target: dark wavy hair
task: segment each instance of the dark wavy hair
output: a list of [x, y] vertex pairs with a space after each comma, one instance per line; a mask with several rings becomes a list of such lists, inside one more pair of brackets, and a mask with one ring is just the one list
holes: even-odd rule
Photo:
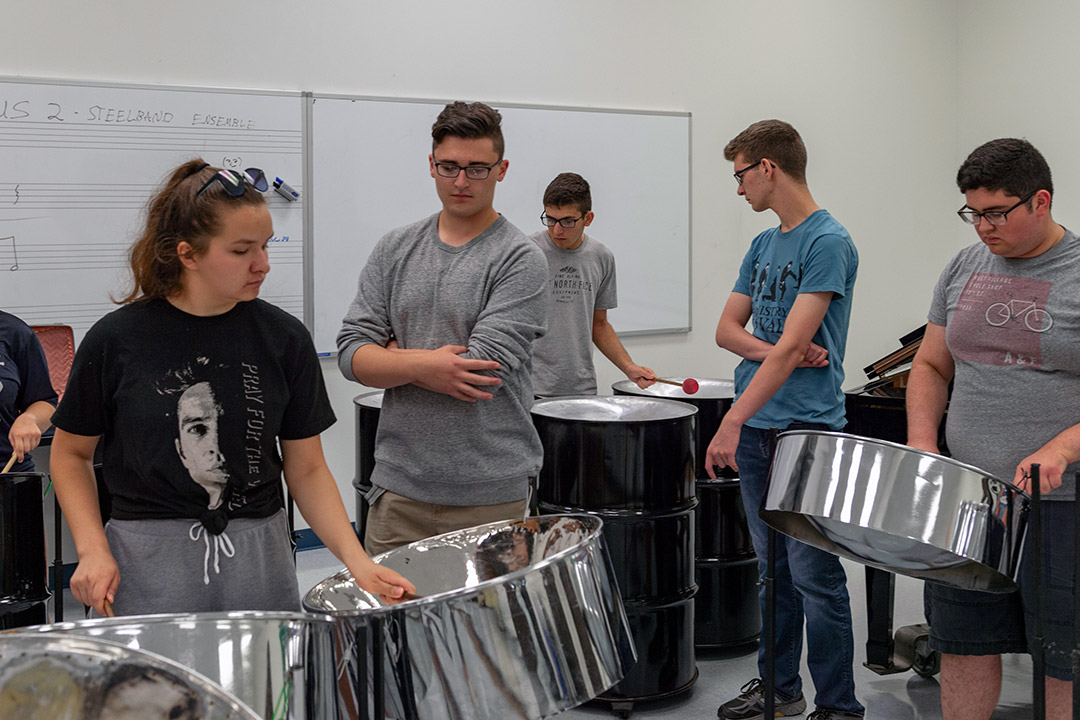
[[222, 208], [265, 205], [265, 200], [260, 192], [250, 185], [245, 185], [243, 194], [236, 197], [229, 196], [221, 183], [213, 183], [200, 194], [199, 190], [221, 169], [211, 166], [201, 159], [193, 159], [173, 170], [164, 185], [150, 200], [146, 209], [145, 228], [130, 249], [129, 258], [134, 282], [129, 293], [115, 302], [124, 304], [143, 299], [169, 297], [182, 290], [182, 265], [177, 250], [180, 242], [185, 241], [190, 244], [196, 257], [206, 252], [211, 237], [220, 231]]
[[1053, 196], [1053, 183], [1050, 169], [1043, 155], [1027, 140], [1014, 138], [1002, 138], [990, 141], [973, 150], [958, 170], [956, 181], [961, 192], [982, 188], [992, 191], [1001, 190], [1013, 197], [1024, 198], [1044, 188]]
[[433, 150], [447, 137], [456, 137], [468, 139], [490, 138], [501, 162], [504, 152], [504, 142], [501, 126], [501, 114], [486, 104], [479, 102], [469, 103], [457, 101], [445, 106], [432, 126]]
[[556, 176], [548, 186], [544, 194], [543, 201], [544, 206], [577, 206], [578, 210], [583, 214], [591, 211], [591, 192], [589, 184], [583, 177], [576, 173], [566, 172]]

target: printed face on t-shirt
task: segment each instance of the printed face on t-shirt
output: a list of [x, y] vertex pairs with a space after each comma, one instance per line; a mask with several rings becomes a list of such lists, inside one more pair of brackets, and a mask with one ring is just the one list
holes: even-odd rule
[[229, 478], [219, 444], [219, 419], [221, 409], [208, 382], [200, 382], [186, 389], [179, 398], [177, 409], [179, 435], [176, 446], [180, 459], [194, 481], [205, 489], [210, 497], [209, 509], [215, 509], [221, 504], [222, 494]]

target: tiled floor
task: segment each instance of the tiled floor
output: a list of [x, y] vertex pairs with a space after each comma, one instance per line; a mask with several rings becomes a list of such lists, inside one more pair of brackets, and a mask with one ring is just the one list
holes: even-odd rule
[[[867, 717], [876, 720], [916, 720], [941, 718], [937, 681], [908, 672], [881, 677], [861, 665], [865, 658], [866, 618], [863, 567], [845, 561], [853, 609], [857, 664], [855, 670], [857, 695], [867, 709]], [[689, 691], [671, 699], [638, 703], [633, 708], [632, 717], [644, 720], [660, 720], [694, 718], [715, 718], [717, 706], [738, 694], [741, 685], [756, 675], [755, 647], [751, 645], [729, 649], [699, 652], [697, 657], [698, 679]], [[1031, 662], [1026, 656], [1005, 656], [1005, 675], [1001, 700], [994, 719], [1030, 719]], [[340, 569], [340, 563], [325, 549], [300, 551], [297, 571], [301, 592], [305, 591]], [[922, 583], [898, 576], [896, 584], [895, 623], [896, 627], [922, 622]], [[604, 703], [590, 703], [562, 714], [567, 720], [614, 717], [610, 706]], [[65, 619], [71, 620], [80, 618], [82, 609], [66, 592]], [[804, 669], [804, 692], [811, 703], [813, 696], [812, 682]]]

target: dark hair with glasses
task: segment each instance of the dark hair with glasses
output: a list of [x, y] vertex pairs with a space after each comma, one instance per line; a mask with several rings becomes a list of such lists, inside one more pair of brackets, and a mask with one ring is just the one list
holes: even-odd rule
[[494, 148], [501, 162], [504, 152], [504, 142], [501, 126], [501, 114], [482, 102], [468, 103], [458, 101], [446, 105], [437, 118], [432, 127], [433, 151], [447, 137], [457, 137], [467, 139], [491, 138]]
[[[196, 257], [207, 251], [211, 237], [220, 232], [222, 210], [244, 206], [264, 206], [266, 201], [257, 186], [259, 182], [250, 169], [244, 173], [212, 167], [200, 158], [185, 163], [171, 173], [163, 186], [150, 200], [147, 206], [145, 227], [130, 249], [129, 260], [133, 275], [133, 286], [128, 294], [116, 302], [124, 304], [143, 299], [168, 297], [182, 290], [182, 265], [177, 250], [179, 242], [185, 241], [190, 244]], [[265, 176], [261, 182], [265, 189]]]
[[992, 191], [1002, 191], [1013, 197], [1029, 199], [1038, 191], [1044, 189], [1053, 195], [1053, 186], [1050, 168], [1041, 153], [1027, 140], [1012, 138], [1002, 138], [987, 142], [971, 152], [958, 171], [956, 180], [958, 188], [962, 193], [982, 188]]
[[557, 207], [576, 206], [579, 212], [583, 214], [591, 211], [591, 193], [589, 184], [581, 175], [567, 171], [558, 175], [550, 182], [545, 191], [543, 198], [543, 206], [553, 206]]
[[724, 149], [724, 159], [733, 163], [739, 154], [745, 162], [755, 164], [766, 158], [783, 170], [785, 174], [801, 184], [806, 184], [807, 151], [801, 137], [792, 125], [781, 120], [771, 119], [753, 123], [729, 142]]

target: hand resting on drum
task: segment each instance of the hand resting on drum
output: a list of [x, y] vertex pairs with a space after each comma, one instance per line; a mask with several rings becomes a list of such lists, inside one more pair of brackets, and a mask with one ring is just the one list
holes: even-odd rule
[[396, 604], [415, 598], [415, 586], [409, 581], [394, 570], [377, 564], [365, 557], [356, 568], [349, 568], [356, 583], [364, 590], [370, 593], [378, 595], [381, 601], [388, 604]]

